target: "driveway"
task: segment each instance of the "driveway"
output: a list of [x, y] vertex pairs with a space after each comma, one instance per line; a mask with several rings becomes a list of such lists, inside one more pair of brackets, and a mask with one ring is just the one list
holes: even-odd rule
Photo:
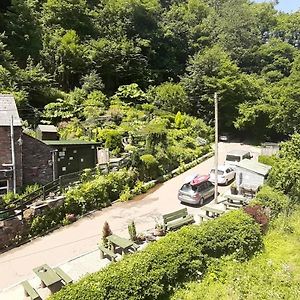
[[[70, 225], [61, 228], [46, 236], [35, 239], [31, 242], [9, 251], [0, 256], [0, 289], [4, 289], [21, 281], [30, 278], [34, 275], [32, 269], [37, 266], [46, 263], [51, 266], [55, 266], [97, 248], [97, 243], [101, 237], [103, 223], [107, 220], [113, 232], [128, 238], [127, 226], [132, 219], [136, 223], [137, 233], [154, 227], [156, 219], [163, 214], [187, 207], [189, 212], [195, 214], [199, 213], [200, 207], [187, 206], [180, 204], [177, 198], [177, 193], [187, 176], [197, 173], [202, 174], [207, 174], [214, 165], [214, 156], [184, 173], [164, 183], [157, 186], [144, 195], [139, 196], [129, 202], [117, 203], [109, 207], [85, 217], [78, 221]], [[223, 163], [227, 152], [231, 150], [238, 149], [250, 150], [255, 158], [259, 153], [259, 149], [249, 145], [243, 145], [236, 143], [219, 143], [219, 164]], [[227, 187], [220, 187], [219, 190], [221, 194]]]

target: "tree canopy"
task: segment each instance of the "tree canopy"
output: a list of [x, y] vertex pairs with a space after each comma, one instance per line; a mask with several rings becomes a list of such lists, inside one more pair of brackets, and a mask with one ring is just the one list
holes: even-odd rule
[[[300, 91], [299, 81], [300, 11], [288, 14], [276, 11], [273, 3], [255, 3], [249, 0], [67, 0], [13, 0], [0, 2], [0, 93], [14, 93], [24, 112], [22, 116], [30, 122], [43, 117], [43, 108], [47, 105], [45, 113], [53, 122], [58, 122], [62, 115], [67, 114], [71, 123], [75, 112], [81, 109], [82, 102], [96, 107], [94, 112], [85, 111], [79, 118], [96, 118], [97, 114], [103, 114], [115, 96], [133, 106], [149, 103], [172, 113], [182, 112], [206, 120], [209, 124], [213, 119], [213, 93], [218, 92], [220, 104], [220, 130], [256, 133], [256, 128], [261, 128], [261, 138], [285, 137], [298, 130]], [[75, 94], [81, 94], [81, 101], [60, 108]], [[129, 98], [122, 99], [127, 92]], [[103, 96], [107, 99], [103, 107]]]

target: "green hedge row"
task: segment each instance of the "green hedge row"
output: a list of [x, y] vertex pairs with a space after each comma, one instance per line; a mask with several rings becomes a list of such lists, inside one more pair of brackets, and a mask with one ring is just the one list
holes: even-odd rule
[[65, 194], [66, 198], [63, 206], [58, 207], [44, 212], [43, 215], [34, 217], [29, 223], [29, 233], [30, 237], [45, 233], [58, 225], [68, 223], [65, 216], [69, 214], [81, 215], [89, 211], [102, 208], [110, 205], [112, 201], [117, 200], [127, 187], [133, 188], [137, 179], [137, 173], [130, 170], [123, 169], [116, 172], [113, 172], [107, 175], [102, 175], [96, 176], [93, 180], [85, 182], [77, 186], [72, 188]]
[[144, 250], [135, 254], [126, 256], [119, 262], [110, 264], [108, 267], [81, 280], [77, 283], [67, 286], [49, 299], [55, 300], [62, 299], [66, 300], [87, 299], [109, 300], [146, 299], [163, 299], [180, 284], [188, 280], [199, 278], [207, 270], [207, 265], [212, 257], [220, 257], [224, 255], [232, 255], [238, 259], [243, 260], [247, 259], [262, 247], [262, 238], [259, 227], [252, 218], [241, 211], [234, 211], [212, 221], [199, 225], [187, 226], [176, 232], [170, 233], [165, 237], [150, 245]]

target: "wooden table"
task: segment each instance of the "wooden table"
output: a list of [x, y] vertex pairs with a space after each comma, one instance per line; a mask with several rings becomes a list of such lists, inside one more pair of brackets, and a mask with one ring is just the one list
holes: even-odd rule
[[44, 285], [48, 287], [58, 282], [61, 282], [61, 279], [59, 275], [51, 268], [46, 264], [45, 264], [43, 265], [42, 265], [33, 269], [34, 273], [39, 277]]
[[120, 237], [117, 235], [113, 234], [109, 236], [108, 235], [107, 239], [111, 244], [111, 249], [114, 253], [115, 252], [115, 248], [116, 246], [122, 249], [122, 253], [125, 249], [126, 250], [134, 245], [134, 242], [125, 238]]

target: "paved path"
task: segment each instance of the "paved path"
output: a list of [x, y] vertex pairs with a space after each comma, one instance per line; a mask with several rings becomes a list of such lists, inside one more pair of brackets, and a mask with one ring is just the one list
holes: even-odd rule
[[[131, 201], [123, 203], [117, 203], [112, 206], [96, 212], [68, 226], [63, 227], [48, 235], [37, 239], [31, 242], [0, 255], [0, 290], [8, 287], [33, 276], [32, 269], [37, 266], [46, 263], [51, 266], [56, 266], [84, 253], [89, 252], [96, 248], [101, 235], [103, 223], [108, 221], [113, 232], [128, 238], [127, 224], [132, 220], [136, 221], [137, 233], [154, 227], [156, 218], [159, 218], [163, 214], [185, 207], [177, 201], [177, 193], [187, 176], [197, 173], [200, 174], [207, 174], [214, 164], [214, 158], [210, 158], [197, 166], [182, 174], [164, 183], [157, 186], [145, 195], [139, 196]], [[219, 164], [223, 163], [226, 154], [229, 150], [238, 149], [245, 149], [250, 150], [256, 157], [259, 150], [252, 146], [233, 143], [219, 143]], [[187, 206], [190, 213], [198, 213], [201, 208], [197, 207]], [[224, 191], [225, 187], [221, 187], [220, 192]]]

